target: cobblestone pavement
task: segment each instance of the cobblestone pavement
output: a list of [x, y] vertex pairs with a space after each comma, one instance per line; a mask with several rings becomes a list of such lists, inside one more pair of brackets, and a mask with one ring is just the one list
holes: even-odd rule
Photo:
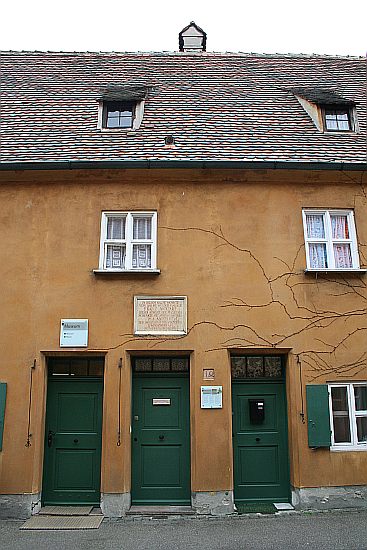
[[339, 511], [315, 513], [283, 513], [275, 515], [251, 515], [227, 518], [201, 517], [173, 518], [165, 519], [129, 518], [118, 520], [104, 520], [99, 530], [58, 531], [19, 531], [22, 521], [0, 520], [0, 550], [70, 550], [233, 550], [266, 550], [270, 549], [283, 550], [309, 549], [316, 550], [367, 550], [367, 509], [359, 511]]

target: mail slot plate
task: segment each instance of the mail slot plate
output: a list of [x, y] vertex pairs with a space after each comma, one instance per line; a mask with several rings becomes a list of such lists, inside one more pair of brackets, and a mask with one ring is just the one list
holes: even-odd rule
[[153, 398], [152, 403], [154, 405], [171, 405], [171, 399], [169, 398]]

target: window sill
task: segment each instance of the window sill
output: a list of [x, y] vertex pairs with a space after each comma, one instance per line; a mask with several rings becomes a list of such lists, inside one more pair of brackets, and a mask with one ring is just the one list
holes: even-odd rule
[[357, 447], [355, 446], [346, 446], [334, 447], [330, 447], [330, 451], [333, 452], [354, 452], [367, 451], [367, 445], [361, 445]]
[[128, 275], [135, 274], [142, 275], [140, 274], [151, 275], [159, 275], [161, 271], [158, 269], [133, 269], [129, 270], [111, 269], [104, 269], [106, 270], [100, 269], [94, 269], [93, 272], [96, 275]]
[[354, 268], [340, 269], [316, 268], [318, 269], [316, 269], [307, 268], [303, 271], [307, 274], [310, 273], [330, 273], [335, 274], [352, 273], [365, 274], [367, 271], [367, 269]]

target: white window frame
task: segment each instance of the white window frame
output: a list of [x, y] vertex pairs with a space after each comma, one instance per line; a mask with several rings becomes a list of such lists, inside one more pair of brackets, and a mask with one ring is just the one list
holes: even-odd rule
[[[331, 209], [303, 209], [302, 212], [306, 255], [307, 271], [319, 272], [322, 271], [360, 271], [359, 257], [358, 252], [357, 238], [353, 210]], [[326, 249], [328, 268], [317, 268], [311, 267], [310, 261], [309, 246], [312, 243], [321, 243], [326, 244]], [[344, 268], [336, 267], [333, 246], [336, 243], [350, 244], [352, 263], [352, 267]], [[325, 238], [309, 238], [307, 234], [307, 224], [306, 215], [322, 215], [324, 219]], [[349, 239], [343, 239], [333, 240], [332, 236], [331, 215], [343, 216], [347, 216], [349, 235]]]
[[[367, 451], [367, 442], [358, 442], [357, 433], [357, 424], [356, 419], [359, 417], [367, 417], [367, 410], [356, 410], [355, 405], [355, 400], [354, 387], [367, 387], [367, 382], [354, 382], [352, 383], [332, 383], [328, 384], [330, 418], [331, 434], [331, 442], [332, 440], [331, 449], [333, 451]], [[333, 387], [343, 387], [347, 388], [348, 406], [349, 422], [350, 426], [351, 442], [335, 442], [333, 416], [331, 389]]]
[[[157, 212], [151, 211], [103, 211], [101, 219], [100, 250], [99, 263], [99, 271], [120, 273], [125, 272], [142, 272], [157, 271], [156, 265], [157, 251]], [[107, 245], [125, 245], [125, 269], [120, 268], [106, 267], [107, 253]], [[151, 245], [151, 267], [147, 268], [133, 267], [133, 245], [146, 244]], [[151, 218], [151, 239], [133, 239], [133, 223], [134, 217], [147, 217]], [[109, 217], [119, 218], [125, 218], [125, 239], [107, 239], [107, 223]]]

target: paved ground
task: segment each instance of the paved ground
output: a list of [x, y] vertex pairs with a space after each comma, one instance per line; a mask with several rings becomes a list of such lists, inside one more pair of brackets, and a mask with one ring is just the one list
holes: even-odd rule
[[358, 511], [334, 512], [260, 516], [254, 515], [235, 518], [227, 518], [153, 519], [103, 521], [99, 530], [51, 532], [43, 531], [19, 531], [22, 522], [0, 520], [0, 550], [9, 550], [129, 550], [266, 550], [270, 549], [283, 550], [309, 549], [316, 550], [367, 550], [367, 511]]

